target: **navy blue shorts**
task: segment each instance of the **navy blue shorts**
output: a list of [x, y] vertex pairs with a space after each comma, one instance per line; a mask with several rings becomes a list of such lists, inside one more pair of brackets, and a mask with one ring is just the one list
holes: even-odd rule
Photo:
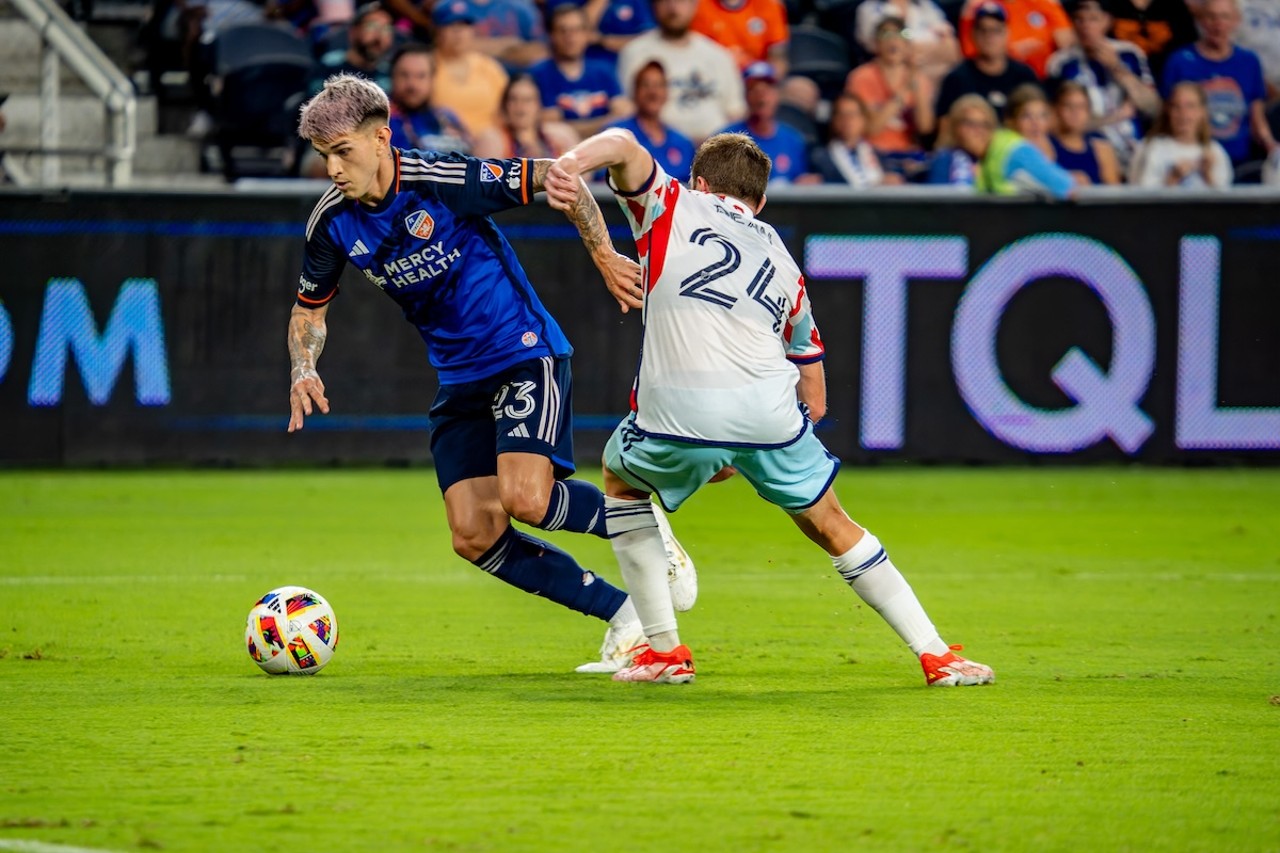
[[429, 412], [430, 444], [439, 485], [442, 493], [455, 483], [468, 479], [497, 475], [497, 454], [508, 452], [534, 453], [550, 458], [557, 480], [574, 473], [572, 437], [571, 380], [570, 359], [546, 356], [521, 362], [491, 377], [471, 382], [440, 386]]

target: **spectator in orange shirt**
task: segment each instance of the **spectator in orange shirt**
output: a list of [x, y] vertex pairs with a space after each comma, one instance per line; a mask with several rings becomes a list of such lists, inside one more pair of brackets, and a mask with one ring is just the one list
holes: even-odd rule
[[[1041, 80], [1045, 78], [1048, 58], [1057, 50], [1072, 46], [1077, 42], [1070, 21], [1058, 0], [994, 0], [1005, 9], [1008, 29], [1008, 54], [1010, 58], [1029, 65]], [[977, 8], [990, 0], [968, 0], [960, 18], [960, 39], [962, 51], [966, 58], [975, 57], [976, 49], [972, 32]]]
[[731, 51], [741, 71], [754, 62], [768, 61], [782, 79], [787, 73], [789, 30], [784, 4], [778, 0], [699, 0], [697, 11], [690, 29], [712, 39]]
[[466, 131], [474, 138], [497, 124], [503, 95], [509, 79], [508, 74], [496, 60], [476, 49], [473, 12], [467, 0], [441, 0], [433, 10], [433, 20], [436, 30], [436, 57], [431, 106], [451, 110], [462, 122]]
[[928, 77], [913, 60], [904, 22], [901, 18], [885, 17], [875, 28], [875, 58], [851, 71], [844, 91], [859, 98], [866, 106], [868, 114], [866, 138], [881, 156], [882, 163], [889, 169], [910, 169], [908, 161], [919, 161], [920, 136], [932, 133], [935, 127], [934, 88]]

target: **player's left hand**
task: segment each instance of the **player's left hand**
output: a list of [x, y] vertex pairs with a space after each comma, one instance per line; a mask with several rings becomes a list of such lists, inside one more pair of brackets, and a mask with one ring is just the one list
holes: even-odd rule
[[643, 294], [642, 271], [640, 265], [626, 256], [614, 252], [596, 262], [605, 281], [607, 288], [617, 301], [623, 314], [633, 308], [638, 309], [643, 308]]
[[549, 167], [544, 185], [551, 208], [567, 212], [576, 204], [581, 185], [575, 157], [567, 155], [558, 159]]

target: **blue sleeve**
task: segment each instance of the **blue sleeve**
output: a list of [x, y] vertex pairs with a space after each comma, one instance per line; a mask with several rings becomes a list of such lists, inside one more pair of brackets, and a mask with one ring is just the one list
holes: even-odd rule
[[598, 27], [603, 35], [637, 35], [652, 29], [656, 26], [647, 0], [612, 0], [602, 17]]
[[297, 304], [309, 308], [317, 308], [329, 302], [337, 295], [339, 279], [346, 263], [346, 258], [333, 241], [328, 232], [328, 221], [322, 219], [308, 235], [304, 248], [302, 267], [297, 290]]
[[1177, 83], [1186, 78], [1183, 68], [1183, 52], [1179, 51], [1170, 56], [1166, 63], [1160, 84], [1160, 93], [1162, 98], [1167, 100], [1172, 89]]
[[[426, 180], [432, 187], [435, 195], [458, 216], [487, 216], [497, 212], [530, 203], [533, 199], [532, 180], [533, 161], [523, 158], [482, 160], [457, 153], [441, 154], [431, 162], [447, 164], [466, 163], [465, 170], [438, 170], [435, 178], [428, 172]], [[455, 176], [451, 171], [463, 172]]]
[[1065, 199], [1075, 186], [1074, 180], [1068, 172], [1050, 161], [1039, 150], [1029, 143], [1023, 143], [1016, 147], [1007, 161], [1005, 177], [1016, 182], [1019, 171], [1028, 176], [1057, 199]]

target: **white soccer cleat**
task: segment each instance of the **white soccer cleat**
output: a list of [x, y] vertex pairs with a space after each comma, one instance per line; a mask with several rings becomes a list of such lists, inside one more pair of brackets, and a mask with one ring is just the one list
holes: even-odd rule
[[698, 592], [697, 575], [693, 561], [675, 537], [669, 522], [658, 503], [654, 501], [652, 505], [654, 514], [667, 556], [668, 581], [673, 608], [680, 612], [691, 610], [696, 602]]
[[972, 686], [995, 683], [995, 676], [991, 667], [959, 656], [954, 652], [962, 650], [962, 646], [957, 644], [949, 646], [949, 651], [940, 657], [926, 653], [919, 656], [928, 686]]
[[575, 672], [591, 674], [609, 674], [614, 673], [630, 665], [634, 654], [646, 644], [646, 638], [639, 621], [637, 620], [620, 627], [609, 627], [606, 633], [601, 647], [599, 660], [586, 663], [575, 668]]
[[639, 649], [630, 666], [620, 670], [613, 675], [613, 681], [684, 684], [695, 680], [695, 670], [690, 650], [686, 645], [680, 645], [668, 652], [658, 652], [647, 645]]

